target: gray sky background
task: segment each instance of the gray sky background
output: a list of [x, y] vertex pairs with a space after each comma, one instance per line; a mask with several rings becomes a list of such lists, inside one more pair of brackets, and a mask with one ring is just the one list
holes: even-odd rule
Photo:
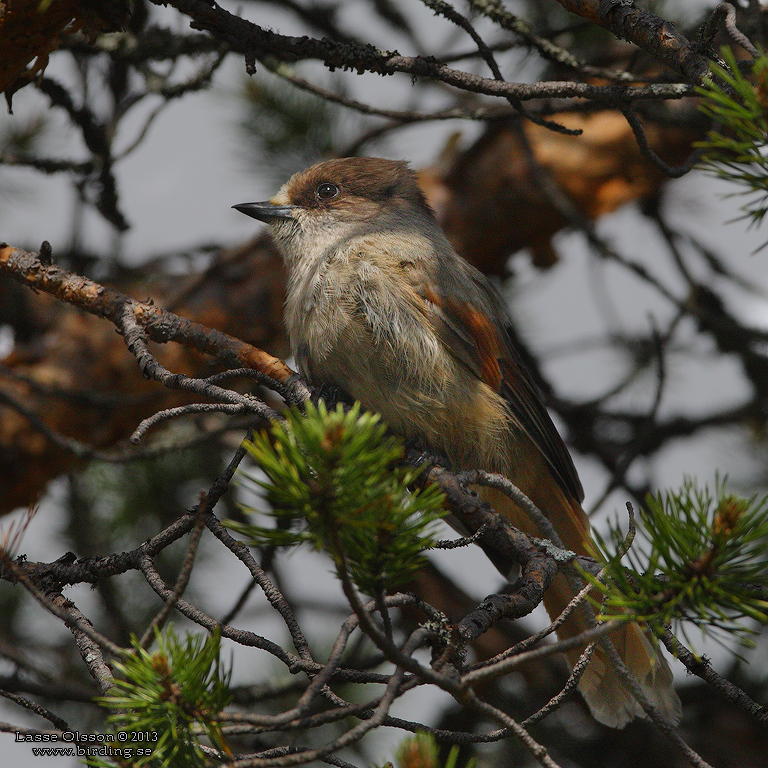
[[[259, 225], [230, 209], [234, 203], [263, 199], [274, 193], [274, 183], [255, 177], [244, 160], [246, 153], [236, 126], [242, 115], [237, 94], [244, 77], [242, 62], [231, 56], [216, 76], [213, 91], [189, 95], [171, 105], [156, 121], [143, 145], [118, 168], [121, 203], [133, 227], [121, 243], [121, 255], [130, 263], [159, 252], [209, 241], [236, 244], [251, 236]], [[559, 390], [565, 394], [606, 391], [623, 373], [618, 360], [608, 354], [553, 354], [603, 332], [608, 322], [627, 328], [648, 328], [649, 313], [663, 318], [668, 310], [657, 297], [611, 265], [597, 265], [578, 234], [562, 234], [555, 241], [563, 260], [546, 274], [532, 268], [525, 255], [515, 257], [516, 282], [507, 292], [514, 313], [521, 321], [534, 348], [554, 351], [548, 365]], [[698, 173], [673, 184], [669, 192], [673, 222], [698, 235], [730, 265], [768, 290], [768, 251], [749, 255], [768, 233], [745, 232], [744, 223], [725, 223], [736, 215], [738, 201], [721, 199], [727, 187]], [[0, 241], [24, 247], [50, 240], [54, 251], [67, 244], [74, 201], [68, 180], [63, 176], [44, 177], [23, 169], [0, 169]], [[677, 487], [687, 473], [712, 482], [715, 470], [732, 475], [735, 485], [749, 483], [756, 464], [745, 433], [720, 431], [669, 446], [653, 463], [652, 472], [658, 487]], [[717, 403], [736, 402], [746, 393], [736, 362], [726, 358], [715, 368], [703, 356], [676, 366], [673, 354], [662, 413], [700, 413]], [[661, 272], [665, 267], [657, 255], [657, 237], [631, 206], [601, 220], [598, 229], [621, 252]], [[388, 156], [408, 159], [417, 167], [432, 162], [450, 134], [460, 129], [467, 144], [481, 127], [466, 123], [438, 123], [402, 132], [389, 146]], [[435, 553], [441, 565], [480, 598], [499, 587], [499, 576], [477, 549]], [[64, 553], [57, 539], [57, 489], [55, 483], [27, 534], [24, 547], [31, 559], [52, 559]], [[321, 557], [304, 550], [289, 557], [283, 569], [290, 588], [297, 591], [309, 583], [317, 590], [340, 592]], [[73, 760], [33, 758], [27, 745], [13, 744], [12, 736], [0, 733], [0, 765], [41, 768], [77, 765]], [[346, 81], [364, 92], [368, 101], [386, 105], [406, 88], [401, 80], [368, 77], [358, 83], [351, 75]], [[14, 97], [15, 118], [0, 112], [0, 126], [46, 109], [46, 99], [28, 87]], [[86, 242], [93, 250], [109, 255], [115, 243], [105, 223], [89, 212], [86, 221]], [[587, 494], [587, 504], [602, 493], [606, 474], [594, 462], [574, 456]], [[767, 299], [733, 294], [741, 317], [768, 329]], [[252, 679], [264, 661], [239, 648], [234, 649], [235, 680]], [[63, 129], [64, 123], [54, 111], [49, 155], [67, 154], [75, 140]], [[259, 633], [280, 632], [262, 603], [256, 600], [241, 622], [259, 622]], [[417, 691], [393, 713], [403, 716], [435, 706], [434, 694]], [[625, 397], [635, 403], [652, 403], [655, 381], [651, 375], [634, 385]], [[270, 9], [267, 23], [252, 6], [246, 6], [249, 17], [287, 33], [297, 33]], [[194, 573], [200, 584], [221, 583], [220, 567], [212, 562]], [[60, 631], [58, 623], [47, 620], [40, 608], [31, 608], [30, 621], [43, 632]], [[227, 606], [245, 582], [246, 574], [235, 567], [225, 577], [238, 587], [222, 601]], [[66, 83], [71, 77], [55, 55], [47, 73]], [[0, 707], [0, 718], [19, 724], [26, 721], [17, 708]], [[138, 114], [119, 138], [127, 145], [141, 125]], [[73, 599], [88, 614], [89, 590], [72, 590]], [[595, 287], [604, 282], [613, 307], [607, 313]], [[615, 494], [603, 508], [611, 513], [624, 507], [621, 494]], [[0, 334], [0, 352], [9, 348], [9, 336]], [[389, 759], [388, 744], [381, 744], [381, 760]], [[176, 24], [177, 14], [166, 11], [163, 16]], [[38, 718], [28, 718], [29, 725], [40, 726]], [[329, 630], [318, 617], [318, 631]], [[720, 660], [717, 649], [703, 646]], [[211, 592], [211, 603], [221, 599]]]

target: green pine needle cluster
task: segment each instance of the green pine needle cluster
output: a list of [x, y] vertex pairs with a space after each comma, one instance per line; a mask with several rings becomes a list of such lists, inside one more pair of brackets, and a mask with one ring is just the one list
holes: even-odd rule
[[278, 524], [273, 529], [230, 521], [227, 525], [247, 538], [252, 546], [272, 545], [289, 546], [307, 543], [330, 554], [339, 576], [347, 573], [362, 592], [373, 595], [396, 590], [405, 584], [424, 561], [423, 553], [432, 543], [433, 524], [443, 513], [443, 495], [434, 485], [419, 491], [410, 488], [420, 471], [398, 465], [403, 457], [403, 444], [399, 438], [389, 435], [378, 414], [362, 412], [359, 403], [347, 411], [340, 405], [329, 412], [322, 400], [317, 408], [308, 403], [304, 415], [295, 409], [288, 412], [286, 421], [255, 437], [248, 450], [268, 478], [264, 482], [252, 479], [262, 487]]
[[[404, 740], [399, 747], [396, 754], [397, 768], [456, 768], [459, 757], [459, 748], [457, 744], [452, 747], [444, 763], [440, 763], [439, 746], [434, 736], [425, 732], [420, 732], [415, 735]], [[466, 762], [466, 768], [475, 768], [476, 760], [472, 758]], [[392, 762], [388, 762], [381, 768], [393, 768]]]
[[700, 167], [722, 178], [738, 184], [745, 189], [737, 194], [755, 196], [742, 207], [743, 217], [750, 219], [751, 225], [759, 225], [768, 210], [768, 107], [768, 54], [755, 61], [749, 79], [740, 71], [733, 53], [729, 48], [722, 48], [722, 55], [728, 69], [712, 64], [713, 77], [706, 87], [696, 89], [704, 97], [700, 109], [715, 121], [722, 124], [720, 128], [708, 132], [706, 140], [697, 144], [704, 152]]
[[134, 653], [123, 662], [114, 664], [115, 669], [125, 679], [116, 679], [113, 691], [98, 700], [101, 705], [113, 711], [107, 720], [118, 733], [142, 735], [142, 739], [134, 741], [132, 737], [115, 745], [150, 748], [151, 754], [131, 759], [130, 764], [137, 767], [184, 766], [188, 768], [201, 768], [209, 764], [199, 744], [200, 738], [205, 735], [214, 747], [230, 754], [216, 718], [231, 699], [228, 687], [231, 672], [222, 670], [220, 662], [220, 638], [217, 632], [210, 636], [190, 635], [182, 642], [170, 627], [163, 633], [156, 631], [156, 650], [151, 654], [134, 641]]
[[637, 527], [644, 536], [637, 536], [626, 557], [630, 568], [621, 565], [621, 555], [605, 553], [622, 551], [623, 536], [616, 525], [611, 528], [611, 546], [596, 536], [605, 563], [606, 580], [599, 586], [605, 596], [602, 619], [614, 618], [622, 612], [628, 619], [641, 620], [658, 629], [672, 623], [690, 622], [709, 633], [738, 635], [744, 643], [750, 630], [743, 620], [749, 618], [761, 623], [768, 623], [768, 497], [746, 499], [728, 493], [724, 482], [717, 480], [714, 495], [706, 486], [702, 490], [689, 478], [679, 492], [670, 491], [647, 499], [647, 507], [641, 512]]

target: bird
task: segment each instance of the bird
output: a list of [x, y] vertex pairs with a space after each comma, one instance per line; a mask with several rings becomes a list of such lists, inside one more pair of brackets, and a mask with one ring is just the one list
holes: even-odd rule
[[[426, 445], [445, 458], [452, 470], [479, 469], [506, 476], [546, 514], [565, 546], [580, 555], [591, 555], [589, 521], [582, 507], [584, 493], [571, 457], [550, 417], [532, 377], [508, 335], [509, 317], [503, 299], [488, 278], [462, 258], [451, 246], [419, 186], [416, 174], [406, 162], [370, 157], [328, 159], [293, 175], [269, 201], [233, 205], [236, 210], [266, 223], [288, 269], [284, 316], [292, 352], [302, 375], [312, 384], [337, 389], [381, 416], [394, 433]], [[681, 703], [672, 685], [672, 673], [647, 627], [627, 622], [610, 637], [656, 711], [675, 724], [681, 717]], [[644, 712], [599, 645], [579, 682], [580, 691], [597, 722], [620, 729]], [[497, 490], [476, 489], [513, 526], [533, 536], [539, 533], [527, 514]], [[558, 574], [543, 596], [550, 618], [556, 618], [575, 595], [565, 576]], [[577, 610], [557, 631], [561, 640], [586, 630], [586, 618]], [[568, 657], [572, 665], [580, 654], [578, 649]]]

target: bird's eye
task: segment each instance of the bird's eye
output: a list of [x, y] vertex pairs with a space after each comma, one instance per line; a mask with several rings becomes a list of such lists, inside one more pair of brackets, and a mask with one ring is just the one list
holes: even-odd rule
[[316, 190], [316, 196], [322, 200], [329, 200], [336, 197], [339, 193], [339, 190], [337, 186], [328, 182], [324, 182], [319, 185]]

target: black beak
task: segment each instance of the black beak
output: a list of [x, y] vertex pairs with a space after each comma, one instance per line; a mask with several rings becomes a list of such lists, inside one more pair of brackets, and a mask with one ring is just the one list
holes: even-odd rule
[[253, 218], [269, 223], [276, 219], [291, 219], [293, 210], [298, 206], [290, 205], [276, 205], [269, 202], [270, 201], [238, 204], [231, 207]]

